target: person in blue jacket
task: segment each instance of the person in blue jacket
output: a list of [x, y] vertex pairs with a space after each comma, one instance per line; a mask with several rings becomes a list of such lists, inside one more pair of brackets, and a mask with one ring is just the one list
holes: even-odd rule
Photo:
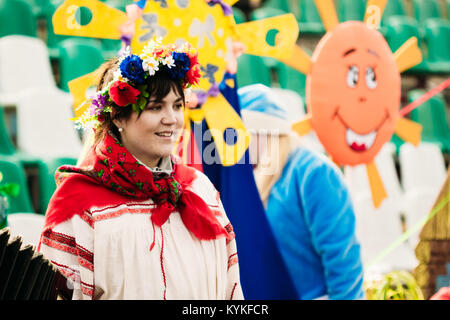
[[303, 145], [290, 129], [295, 117], [280, 97], [272, 89], [260, 84], [244, 86], [238, 90], [243, 121], [249, 131], [254, 133], [254, 140], [258, 147], [251, 147], [250, 154], [257, 158], [254, 171], [256, 183], [266, 210], [267, 217], [282, 255], [299, 295], [305, 300], [318, 299], [352, 300], [365, 298], [363, 287], [363, 268], [360, 253], [360, 246], [355, 235], [355, 217], [349, 192], [344, 182], [343, 175], [337, 166], [333, 163], [319, 150], [315, 151]]

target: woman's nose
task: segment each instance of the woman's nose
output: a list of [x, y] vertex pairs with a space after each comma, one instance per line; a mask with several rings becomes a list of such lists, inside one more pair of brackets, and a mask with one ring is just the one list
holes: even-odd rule
[[178, 121], [177, 120], [175, 113], [174, 114], [173, 110], [168, 110], [164, 115], [162, 118], [162, 123], [165, 124], [169, 125], [174, 124]]

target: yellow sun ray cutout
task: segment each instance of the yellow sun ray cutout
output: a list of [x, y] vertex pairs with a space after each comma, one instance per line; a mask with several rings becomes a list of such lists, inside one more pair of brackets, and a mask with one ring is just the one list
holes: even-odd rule
[[[298, 34], [298, 24], [293, 14], [287, 14], [276, 17], [236, 25], [232, 14], [227, 14], [221, 4], [212, 5], [205, 0], [159, 0], [147, 2], [140, 18], [135, 21], [135, 32], [130, 46], [134, 52], [139, 51], [150, 40], [156, 37], [161, 37], [163, 42], [181, 44], [187, 41], [198, 49], [202, 73], [202, 77], [197, 88], [192, 88], [206, 94], [213, 86], [220, 83], [225, 73], [227, 57], [236, 41], [243, 44], [245, 53], [270, 57], [281, 60], [289, 53], [293, 51]], [[97, 0], [66, 0], [55, 12], [53, 19], [55, 33], [60, 34], [104, 38], [119, 39], [121, 35], [118, 31], [128, 18], [124, 12], [111, 8]], [[201, 107], [202, 112], [196, 114], [203, 116], [212, 132], [219, 156], [224, 166], [234, 165], [244, 154], [250, 143], [250, 136], [244, 126], [240, 117], [221, 95], [210, 95]], [[93, 75], [73, 80], [71, 84], [71, 92], [76, 102], [86, 98], [82, 94], [87, 87], [90, 79], [94, 79]], [[88, 25], [80, 26], [75, 19], [75, 14], [79, 7], [87, 7], [93, 16]], [[236, 144], [230, 146], [224, 142], [224, 131], [229, 128], [233, 128], [237, 134]], [[277, 40], [273, 46], [265, 41], [268, 32], [277, 32]], [[88, 106], [84, 105], [76, 109], [76, 113], [82, 114]], [[226, 5], [233, 5], [237, 0], [225, 0]]]
[[365, 164], [371, 189], [374, 207], [379, 207], [387, 195], [374, 160], [381, 147], [392, 138], [394, 132], [404, 140], [416, 145], [420, 143], [421, 125], [401, 117], [399, 112], [401, 90], [400, 73], [420, 63], [423, 58], [415, 37], [409, 39], [393, 54], [385, 39], [377, 30], [386, 4], [386, 0], [371, 0], [367, 1], [364, 23], [359, 21], [348, 21], [339, 23], [333, 0], [314, 0], [326, 30], [326, 34], [321, 38], [310, 58], [300, 47], [295, 46], [290, 56], [282, 60], [286, 64], [306, 74], [306, 101], [308, 112], [306, 117], [293, 125], [292, 129], [300, 135], [305, 135], [314, 130], [330, 157], [338, 165], [354, 165]]

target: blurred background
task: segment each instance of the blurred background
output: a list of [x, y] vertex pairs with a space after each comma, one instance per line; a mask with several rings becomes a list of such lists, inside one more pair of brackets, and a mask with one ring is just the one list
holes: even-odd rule
[[[14, 196], [9, 196], [7, 190], [0, 189], [0, 211], [3, 215], [0, 227], [4, 226], [8, 219], [10, 225], [27, 213], [34, 213], [42, 216], [55, 189], [54, 172], [61, 164], [75, 164], [82, 148], [82, 133], [74, 129], [69, 119], [73, 117], [72, 102], [68, 87], [69, 81], [93, 71], [109, 58], [116, 55], [121, 46], [120, 40], [97, 39], [54, 35], [51, 17], [63, 0], [0, 0], [0, 185], [16, 184], [20, 187]], [[448, 88], [405, 116], [423, 125], [422, 142], [416, 149], [396, 136], [384, 147], [376, 160], [390, 198], [378, 209], [373, 208], [363, 167], [342, 168], [354, 201], [357, 218], [366, 222], [358, 227], [358, 237], [373, 246], [364, 257], [364, 261], [372, 261], [383, 249], [430, 212], [444, 186], [450, 159], [450, 91]], [[379, 29], [393, 52], [412, 36], [417, 37], [423, 54], [423, 62], [402, 74], [402, 108], [450, 77], [450, 0], [388, 0]], [[290, 13], [294, 14], [298, 22], [300, 31], [297, 43], [311, 55], [325, 30], [313, 0], [239, 0], [233, 7], [235, 22], [240, 23]], [[305, 114], [305, 75], [274, 59], [244, 54], [238, 59], [238, 87], [259, 83], [278, 89], [289, 90], [293, 103], [300, 103]], [[390, 271], [398, 268], [411, 271], [418, 265], [415, 250], [420, 237], [418, 231], [387, 257], [388, 264], [378, 263], [379, 270]], [[363, 20], [367, 0], [335, 0], [339, 21]], [[75, 17], [80, 25], [87, 25], [92, 17], [91, 11], [77, 10]], [[133, 0], [103, 0], [109, 5], [123, 11]], [[381, 240], [366, 239], [373, 230]], [[447, 209], [447, 215], [439, 221], [450, 224], [450, 215]], [[445, 229], [441, 239], [450, 240], [450, 232]], [[450, 247], [441, 251], [449, 260]], [[379, 215], [371, 221], [368, 212]], [[437, 270], [436, 274], [446, 274], [447, 270]], [[41, 224], [43, 219], [26, 222]], [[36, 242], [36, 236], [30, 234], [30, 241]], [[449, 282], [448, 278], [439, 278], [444, 284]]]

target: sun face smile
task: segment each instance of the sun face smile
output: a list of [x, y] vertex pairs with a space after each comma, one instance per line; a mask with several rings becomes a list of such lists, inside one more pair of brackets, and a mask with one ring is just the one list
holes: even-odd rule
[[333, 116], [333, 119], [336, 118], [341, 122], [346, 129], [345, 134], [345, 139], [346, 143], [353, 151], [357, 152], [361, 152], [368, 151], [373, 145], [376, 139], [379, 130], [384, 124], [389, 117], [389, 114], [386, 110], [385, 116], [380, 123], [376, 127], [375, 129], [365, 134], [361, 134], [357, 133], [350, 128], [352, 127], [345, 122], [339, 113], [339, 108], [338, 106]]

